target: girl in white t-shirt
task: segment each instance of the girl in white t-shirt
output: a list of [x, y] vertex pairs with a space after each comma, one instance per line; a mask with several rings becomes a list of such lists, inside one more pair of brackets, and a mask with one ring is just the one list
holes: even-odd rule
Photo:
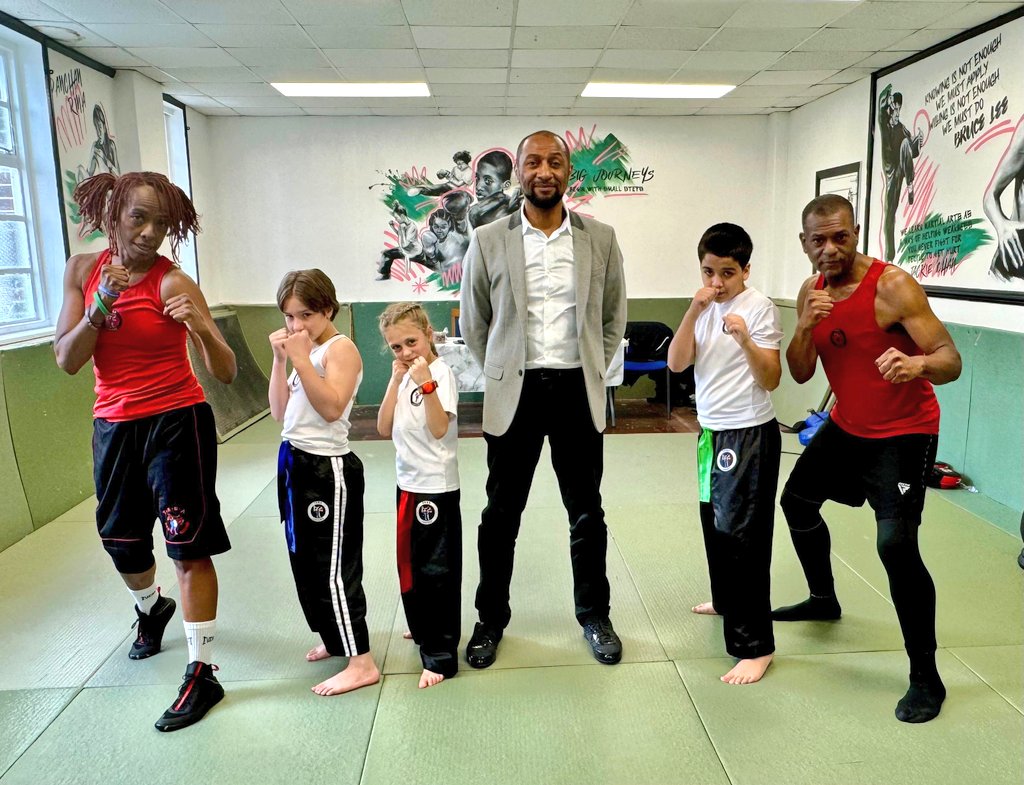
[[[278, 466], [279, 506], [299, 601], [311, 630], [320, 635], [322, 643], [305, 654], [310, 663], [333, 656], [349, 657], [348, 667], [312, 688], [319, 695], [336, 695], [378, 682], [380, 673], [371, 656], [366, 621], [366, 600], [362, 585], [363, 496], [365, 483], [362, 463], [349, 447], [350, 410], [362, 376], [362, 362], [357, 348], [331, 323], [339, 308], [333, 283], [321, 270], [316, 269], [288, 272], [278, 290], [277, 301], [286, 325], [269, 336], [274, 355], [268, 396], [273, 418], [284, 424]], [[286, 372], [289, 360], [294, 370]]]
[[405, 302], [391, 304], [379, 317], [379, 328], [394, 357], [392, 375], [379, 411], [377, 427], [381, 435], [395, 440], [397, 481], [397, 560], [403, 604], [412, 639], [419, 644], [423, 670], [418, 687], [429, 687], [457, 674], [461, 613], [461, 522], [459, 481], [457, 459], [457, 413], [458, 393], [453, 372], [437, 354], [428, 317], [420, 304]]

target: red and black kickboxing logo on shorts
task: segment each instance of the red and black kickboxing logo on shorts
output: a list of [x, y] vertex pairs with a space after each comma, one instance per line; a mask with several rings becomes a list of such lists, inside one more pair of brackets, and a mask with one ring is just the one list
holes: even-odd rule
[[438, 519], [439, 513], [437, 505], [431, 501], [422, 501], [415, 507], [415, 515], [418, 522], [424, 525], [429, 525], [433, 523]]
[[174, 539], [180, 537], [190, 530], [190, 522], [186, 516], [186, 512], [182, 508], [175, 506], [171, 506], [164, 509], [161, 514], [165, 535], [167, 539]]
[[727, 448], [719, 452], [716, 461], [717, 468], [724, 472], [729, 472], [734, 468], [738, 460], [736, 453], [731, 449]]
[[839, 348], [845, 347], [847, 343], [847, 338], [844, 331], [840, 329], [836, 329], [831, 331], [829, 338], [832, 345]]

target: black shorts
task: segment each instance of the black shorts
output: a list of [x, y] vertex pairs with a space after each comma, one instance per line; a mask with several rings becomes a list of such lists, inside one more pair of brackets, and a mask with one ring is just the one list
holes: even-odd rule
[[212, 409], [206, 402], [152, 416], [124, 422], [113, 422], [100, 418], [94, 420], [93, 446], [94, 476], [98, 503], [96, 517], [100, 536], [118, 571], [124, 573], [146, 572], [153, 564], [153, 522], [157, 517], [161, 521], [168, 556], [176, 561], [200, 559], [230, 550], [230, 545], [215, 489], [217, 453], [216, 434]]
[[817, 433], [797, 461], [785, 486], [785, 492], [819, 505], [829, 499], [858, 508], [867, 500], [878, 519], [897, 519], [919, 523], [924, 504], [926, 481], [935, 459], [937, 444], [937, 434], [911, 434], [871, 439], [850, 435], [829, 419]]

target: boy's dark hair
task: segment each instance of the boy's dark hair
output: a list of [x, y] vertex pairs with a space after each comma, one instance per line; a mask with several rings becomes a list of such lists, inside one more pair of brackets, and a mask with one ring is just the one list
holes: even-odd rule
[[698, 260], [702, 261], [707, 253], [724, 258], [733, 258], [744, 270], [747, 266], [753, 251], [752, 240], [746, 231], [740, 226], [730, 223], [720, 223], [712, 226], [702, 235], [698, 245]]
[[334, 285], [326, 274], [320, 270], [314, 269], [292, 271], [286, 274], [279, 287], [277, 294], [277, 304], [282, 313], [288, 299], [294, 296], [312, 311], [322, 313], [329, 312], [331, 321], [336, 317], [340, 307]]

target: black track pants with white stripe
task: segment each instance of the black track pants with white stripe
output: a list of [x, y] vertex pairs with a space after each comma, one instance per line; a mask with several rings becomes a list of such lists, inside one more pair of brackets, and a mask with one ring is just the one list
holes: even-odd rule
[[283, 441], [279, 454], [278, 479], [279, 506], [299, 601], [310, 628], [320, 636], [328, 652], [333, 655], [352, 656], [370, 651], [366, 622], [366, 601], [362, 585], [363, 499], [365, 482], [362, 463], [354, 453], [337, 456], [320, 456], [306, 453]]

